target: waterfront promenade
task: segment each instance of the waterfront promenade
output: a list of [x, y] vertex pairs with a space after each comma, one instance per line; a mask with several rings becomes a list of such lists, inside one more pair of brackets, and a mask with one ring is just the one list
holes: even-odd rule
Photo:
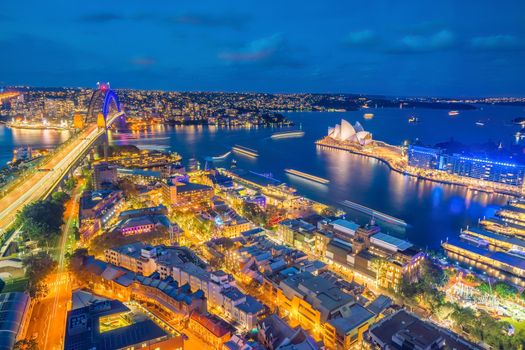
[[346, 151], [356, 154], [376, 159], [383, 162], [388, 165], [390, 169], [406, 175], [416, 177], [422, 179], [446, 184], [464, 186], [471, 190], [492, 193], [497, 193], [514, 196], [519, 196], [523, 195], [522, 189], [516, 186], [511, 186], [499, 183], [484, 181], [472, 178], [454, 175], [446, 172], [427, 169], [421, 169], [414, 167], [408, 165], [407, 157], [403, 152], [401, 147], [390, 145], [380, 141], [372, 141], [370, 144], [363, 146], [353, 143], [341, 142], [328, 137], [326, 137], [315, 142], [318, 147]]

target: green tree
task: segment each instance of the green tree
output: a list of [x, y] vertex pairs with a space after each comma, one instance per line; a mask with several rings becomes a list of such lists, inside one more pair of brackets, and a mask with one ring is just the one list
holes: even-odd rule
[[70, 198], [70, 196], [66, 193], [62, 191], [56, 191], [58, 192], [53, 192], [51, 197], [53, 201], [63, 204], [69, 200]]
[[63, 203], [50, 199], [40, 200], [27, 205], [17, 215], [17, 222], [18, 226], [22, 226], [24, 232], [28, 235], [30, 239], [38, 241], [41, 243], [45, 242], [55, 237], [60, 233], [60, 229], [63, 224], [63, 218], [64, 208]]
[[518, 292], [516, 288], [506, 283], [502, 282], [497, 282], [493, 287], [495, 294], [499, 297], [504, 299], [508, 299], [512, 298], [516, 296]]
[[45, 278], [56, 268], [57, 264], [51, 257], [50, 255], [44, 252], [40, 252], [36, 254], [27, 257], [22, 261], [23, 265], [26, 269], [26, 275], [29, 280], [28, 287], [28, 291], [31, 297], [45, 297], [47, 294], [47, 287], [44, 282]]
[[30, 338], [32, 339], [22, 339], [17, 341], [14, 345], [13, 349], [16, 350], [38, 350], [39, 348], [38, 343], [35, 338]]
[[485, 282], [483, 282], [477, 286], [477, 288], [481, 293], [486, 294], [493, 294], [493, 292], [489, 284]]

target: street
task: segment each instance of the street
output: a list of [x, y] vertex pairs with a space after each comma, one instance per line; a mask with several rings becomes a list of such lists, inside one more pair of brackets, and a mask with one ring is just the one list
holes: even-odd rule
[[68, 272], [65, 269], [65, 252], [68, 233], [73, 221], [77, 216], [77, 205], [81, 192], [79, 184], [75, 189], [72, 198], [66, 204], [66, 210], [64, 215], [66, 219], [66, 223], [64, 224], [59, 244], [59, 252], [57, 272], [47, 277], [49, 290], [49, 294], [42, 300], [36, 304], [33, 310], [27, 333], [27, 337], [36, 337], [39, 344], [40, 349], [44, 350], [49, 349], [62, 349], [66, 323], [67, 310], [67, 306], [71, 299], [72, 287], [71, 279]]

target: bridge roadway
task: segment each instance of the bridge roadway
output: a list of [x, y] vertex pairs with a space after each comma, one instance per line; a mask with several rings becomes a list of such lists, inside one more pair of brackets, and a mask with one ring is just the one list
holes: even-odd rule
[[[39, 171], [33, 174], [22, 183], [5, 196], [0, 199], [0, 235], [3, 235], [8, 228], [14, 223], [17, 212], [22, 209], [25, 205], [48, 196], [77, 162], [84, 156], [85, 152], [96, 142], [98, 138], [104, 134], [105, 129], [100, 129], [95, 125], [90, 125], [81, 134], [76, 137], [75, 141], [60, 150], [49, 160], [42, 167], [50, 171]], [[124, 113], [116, 113], [109, 117], [107, 121], [108, 127], [118, 117]]]

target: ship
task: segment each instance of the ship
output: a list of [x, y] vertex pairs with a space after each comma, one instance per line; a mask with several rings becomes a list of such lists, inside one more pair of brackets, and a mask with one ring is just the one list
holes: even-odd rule
[[284, 171], [289, 174], [290, 174], [309, 180], [323, 184], [327, 184], [331, 182], [330, 181], [326, 179], [316, 176], [309, 174], [293, 169], [285, 169]]
[[229, 151], [221, 155], [217, 156], [213, 156], [205, 157], [205, 160], [210, 161], [214, 161], [223, 160], [228, 157], [231, 153], [231, 151]]
[[411, 123], [417, 123], [419, 122], [419, 118], [414, 116], [412, 116], [408, 118], [408, 122]]
[[232, 148], [233, 151], [240, 154], [251, 157], [258, 157], [259, 155], [257, 151], [243, 146], [238, 145], [234, 145]]
[[485, 122], [481, 121], [477, 121], [474, 123], [478, 126], [485, 126]]
[[345, 206], [360, 212], [389, 223], [398, 225], [404, 227], [409, 226], [404, 220], [396, 218], [392, 216], [375, 210], [365, 206], [348, 200], [344, 200], [341, 204]]
[[459, 115], [459, 111], [457, 110], [452, 110], [448, 112], [448, 115], [451, 116], [455, 116]]
[[273, 133], [271, 136], [272, 139], [291, 138], [300, 137], [304, 136], [304, 131], [300, 130], [293, 130], [289, 131], [286, 131]]
[[363, 117], [368, 120], [373, 118], [374, 116], [374, 114], [372, 113], [365, 113]]

